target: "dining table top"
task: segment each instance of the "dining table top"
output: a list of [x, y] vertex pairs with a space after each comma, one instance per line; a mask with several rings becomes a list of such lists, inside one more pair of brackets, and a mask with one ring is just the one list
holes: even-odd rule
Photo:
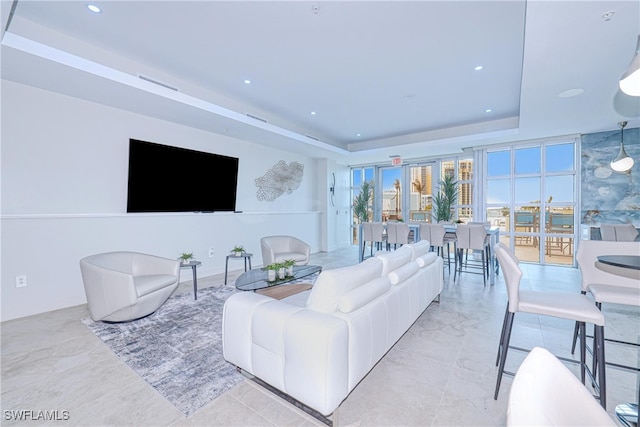
[[631, 269], [640, 270], [640, 255], [603, 255], [597, 257], [597, 260], [602, 263], [618, 267]]

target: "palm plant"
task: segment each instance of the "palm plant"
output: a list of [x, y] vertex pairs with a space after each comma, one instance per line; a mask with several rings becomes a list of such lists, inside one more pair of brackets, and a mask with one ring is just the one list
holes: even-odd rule
[[453, 176], [446, 176], [439, 182], [440, 190], [433, 200], [435, 216], [436, 216], [436, 222], [445, 221], [451, 221], [452, 215], [452, 208], [455, 204], [457, 200], [457, 187], [458, 183]]
[[364, 181], [362, 184], [360, 193], [354, 198], [353, 207], [355, 216], [361, 224], [362, 223], [367, 222], [369, 218], [369, 206], [372, 199], [373, 191], [373, 181]]

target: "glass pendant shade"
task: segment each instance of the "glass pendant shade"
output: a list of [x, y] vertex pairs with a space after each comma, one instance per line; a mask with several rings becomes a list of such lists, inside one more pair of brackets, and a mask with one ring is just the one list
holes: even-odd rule
[[621, 91], [630, 96], [640, 96], [640, 36], [639, 36], [634, 56], [627, 70], [620, 79], [619, 84]]
[[624, 129], [627, 123], [626, 121], [622, 122], [617, 123], [621, 128], [621, 143], [620, 150], [618, 155], [610, 164], [611, 168], [615, 171], [620, 172], [625, 172], [631, 169], [634, 164], [634, 160], [628, 155], [624, 149], [623, 135]]

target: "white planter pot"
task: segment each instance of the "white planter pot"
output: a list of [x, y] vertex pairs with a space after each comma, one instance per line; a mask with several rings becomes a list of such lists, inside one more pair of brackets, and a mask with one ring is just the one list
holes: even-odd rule
[[291, 267], [287, 267], [287, 276], [293, 276], [293, 266], [289, 266]]
[[274, 270], [268, 270], [268, 281], [275, 281], [276, 279], [276, 271]]
[[286, 276], [286, 269], [284, 268], [280, 268], [278, 271], [278, 276], [280, 279], [284, 279]]

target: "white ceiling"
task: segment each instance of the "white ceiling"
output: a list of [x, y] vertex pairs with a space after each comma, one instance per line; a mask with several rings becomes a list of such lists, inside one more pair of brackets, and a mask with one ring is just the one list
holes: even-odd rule
[[[103, 11], [95, 15], [85, 8], [87, 1], [3, 1], [2, 74], [3, 78], [215, 132], [317, 156], [337, 157], [352, 165], [385, 160], [394, 153], [408, 159], [458, 152], [465, 147], [511, 141], [618, 129], [616, 122], [629, 119], [631, 128], [640, 125], [640, 99], [621, 94], [616, 83], [631, 61], [640, 29], [640, 1], [521, 1], [279, 1], [94, 1]], [[560, 92], [582, 88], [582, 95], [562, 98]], [[138, 78], [142, 75], [177, 89], [173, 90]], [[614, 12], [607, 21], [602, 14]]]

